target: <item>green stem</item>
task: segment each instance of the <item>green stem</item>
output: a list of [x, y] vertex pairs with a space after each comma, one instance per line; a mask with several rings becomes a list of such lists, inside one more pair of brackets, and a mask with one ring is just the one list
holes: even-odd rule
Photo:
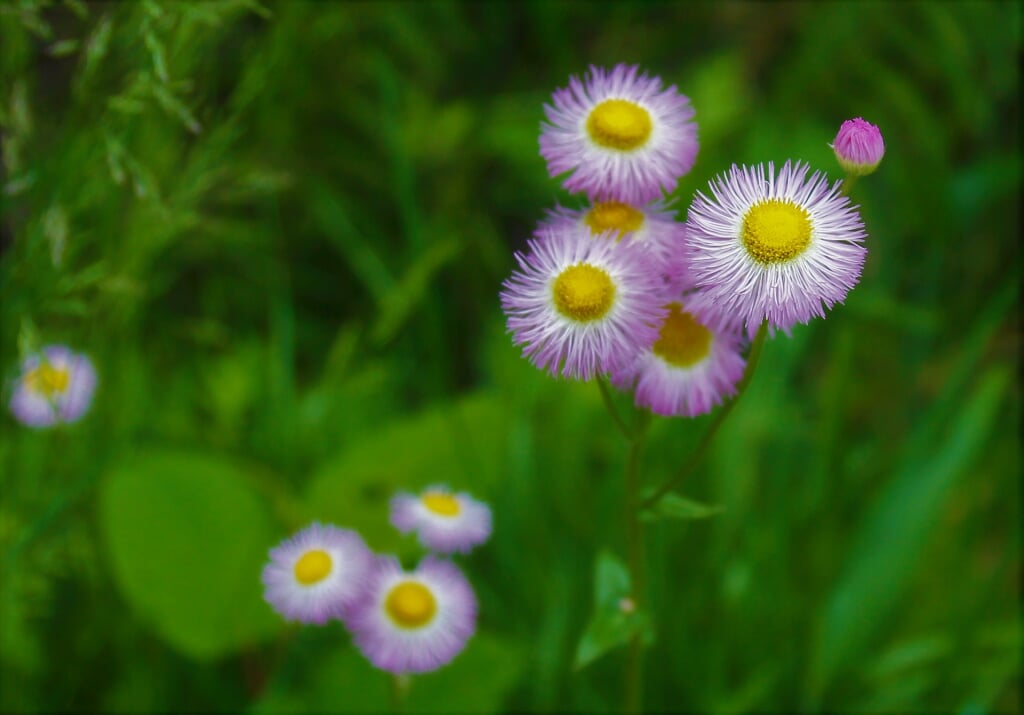
[[[639, 519], [640, 463], [644, 440], [651, 416], [648, 411], [638, 411], [635, 432], [630, 442], [626, 465], [625, 486], [625, 510], [628, 566], [630, 571], [631, 593], [634, 608], [639, 609], [644, 605], [644, 591], [645, 583], [644, 562], [645, 558], [642, 526]], [[637, 630], [629, 641], [625, 677], [625, 713], [640, 713], [642, 708], [643, 682], [643, 633]]]
[[404, 710], [405, 699], [411, 685], [411, 676], [408, 674], [396, 674], [392, 673], [390, 677], [391, 690], [390, 688], [392, 711], [398, 713], [405, 711]]
[[761, 355], [765, 339], [767, 335], [767, 319], [760, 326], [751, 346], [743, 376], [737, 386], [736, 394], [720, 409], [698, 445], [680, 471], [648, 497], [640, 505], [642, 509], [647, 509], [653, 506], [669, 492], [679, 485], [686, 476], [695, 469], [702, 459], [718, 429], [743, 394], [751, 380]]
[[626, 439], [631, 441], [633, 438], [633, 432], [624, 422], [614, 404], [606, 379], [602, 375], [595, 378], [598, 385], [606, 408], [615, 423]]
[[844, 195], [849, 195], [851, 189], [858, 179], [858, 175], [852, 174], [847, 174], [844, 178], [843, 182], [840, 188], [840, 193]]

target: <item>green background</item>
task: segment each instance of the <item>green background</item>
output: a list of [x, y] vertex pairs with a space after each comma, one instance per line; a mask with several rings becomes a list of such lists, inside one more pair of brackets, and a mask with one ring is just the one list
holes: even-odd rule
[[[267, 2], [246, 1], [69, 3], [4, 0], [0, 7], [0, 365], [6, 402], [23, 353], [59, 341], [93, 356], [101, 382], [88, 418], [59, 430], [33, 431], [0, 414], [0, 710], [241, 710], [253, 712], [389, 710], [388, 681], [353, 650], [345, 629], [286, 626], [262, 601], [259, 573], [269, 547], [315, 518], [358, 529], [375, 549], [415, 561], [418, 547], [386, 524], [392, 493], [442, 481], [489, 501], [496, 521], [492, 541], [461, 561], [480, 598], [479, 633], [449, 667], [414, 680], [407, 708], [416, 711], [618, 710], [625, 650], [616, 647], [576, 670], [573, 657], [593, 612], [596, 564], [611, 574], [623, 553], [622, 478], [626, 450], [593, 385], [555, 381], [523, 361], [505, 331], [497, 295], [535, 223], [555, 201], [578, 206], [547, 173], [536, 143], [544, 102], [589, 64], [637, 63], [692, 98], [702, 144], [696, 166], [675, 191], [681, 218], [694, 192], [732, 164], [801, 159], [839, 179], [829, 145], [841, 121], [860, 115], [882, 128], [888, 150], [879, 170], [852, 188], [869, 234], [865, 274], [842, 307], [769, 343], [752, 385], [681, 492], [722, 510], [704, 519], [657, 521], [646, 526], [653, 640], [646, 656], [645, 702], [652, 708], [726, 713], [769, 710], [1007, 712], [1020, 709], [1019, 209], [1019, 3]], [[707, 419], [657, 420], [643, 466], [645, 482], [659, 483], [684, 461]]]

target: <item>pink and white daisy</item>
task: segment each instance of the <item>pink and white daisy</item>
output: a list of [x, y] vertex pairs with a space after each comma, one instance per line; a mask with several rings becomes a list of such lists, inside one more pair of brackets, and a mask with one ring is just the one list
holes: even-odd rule
[[25, 425], [35, 428], [49, 427], [59, 423], [72, 423], [83, 417], [90, 407], [97, 382], [96, 372], [90, 360], [85, 355], [75, 353], [68, 347], [61, 345], [51, 345], [43, 348], [40, 353], [29, 356], [23, 361], [21, 374], [15, 384], [9, 406], [14, 416]]
[[656, 267], [646, 253], [627, 243], [611, 240], [610, 234], [596, 239], [586, 230], [565, 223], [558, 226], [541, 226], [528, 244], [528, 252], [514, 254], [520, 267], [504, 283], [500, 299], [514, 343], [523, 346], [523, 353], [536, 366], [555, 376], [588, 380], [597, 374], [610, 371], [629, 361], [657, 338], [657, 327], [664, 315], [663, 285]]
[[721, 316], [746, 327], [751, 336], [763, 320], [786, 332], [797, 323], [805, 323], [815, 316], [824, 317], [825, 309], [842, 302], [850, 289], [858, 282], [866, 256], [864, 227], [857, 210], [841, 192], [839, 180], [830, 188], [826, 177], [818, 171], [808, 178], [808, 165], [786, 162], [776, 176], [774, 166], [736, 167], [710, 182], [711, 199], [699, 192], [690, 207], [688, 216], [687, 253], [690, 272], [701, 294]]
[[880, 163], [885, 153], [884, 140], [878, 127], [858, 117], [843, 122], [831, 147], [833, 148], [836, 158], [846, 173], [852, 176], [861, 176], [873, 173]]
[[696, 124], [691, 120], [695, 113], [687, 97], [679, 93], [674, 85], [663, 90], [660, 78], [639, 74], [639, 67], [620, 64], [610, 71], [591, 66], [583, 82], [575, 76], [570, 78], [569, 86], [555, 91], [552, 104], [544, 107], [548, 123], [541, 123], [540, 152], [547, 162], [551, 177], [572, 171], [563, 184], [568, 191], [585, 192], [594, 201], [616, 200], [635, 205], [644, 204], [674, 190], [680, 177], [692, 169], [698, 149]]
[[664, 264], [664, 279], [668, 288], [668, 296], [672, 298], [677, 297], [683, 293], [691, 291], [695, 286], [695, 280], [690, 265], [688, 242], [689, 229], [686, 223], [679, 224], [678, 235], [673, 251], [667, 255], [667, 259]]
[[624, 391], [635, 387], [635, 403], [663, 416], [682, 416], [693, 417], [708, 412], [725, 398], [734, 394], [744, 371], [745, 361], [741, 354], [741, 337], [730, 330], [718, 330], [707, 327], [688, 311], [685, 300], [669, 304], [669, 312], [661, 327], [658, 341], [639, 355], [632, 365], [613, 373], [612, 383]]
[[477, 600], [470, 584], [458, 567], [448, 561], [428, 556], [411, 572], [404, 571], [395, 557], [378, 557], [366, 595], [352, 608], [346, 621], [357, 647], [375, 667], [397, 674], [430, 672], [446, 665], [463, 650], [476, 628]]
[[627, 239], [629, 243], [649, 252], [659, 265], [668, 266], [683, 250], [685, 224], [676, 220], [676, 213], [662, 201], [656, 201], [640, 206], [635, 206], [619, 201], [600, 201], [576, 210], [559, 207], [549, 211], [544, 223], [550, 226], [558, 226], [564, 223], [570, 223], [587, 230], [596, 237], [610, 231], [617, 240]]
[[265, 587], [264, 598], [285, 620], [322, 625], [332, 618], [342, 619], [351, 605], [360, 598], [369, 581], [374, 563], [374, 556], [358, 533], [330, 525], [314, 523], [270, 550], [270, 562], [263, 569], [261, 579]]
[[491, 510], [486, 504], [475, 499], [465, 492], [452, 493], [444, 486], [430, 486], [420, 495], [399, 492], [391, 501], [390, 523], [403, 533], [417, 532], [421, 545], [439, 554], [467, 553], [490, 538], [492, 523]]

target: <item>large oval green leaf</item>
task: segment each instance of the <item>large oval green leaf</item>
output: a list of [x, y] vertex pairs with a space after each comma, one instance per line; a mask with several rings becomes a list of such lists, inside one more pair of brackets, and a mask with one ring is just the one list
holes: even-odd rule
[[267, 636], [284, 626], [262, 599], [260, 573], [269, 549], [279, 538], [267, 508], [249, 486], [240, 468], [225, 460], [197, 454], [160, 451], [140, 455], [110, 471], [103, 482], [100, 495], [101, 524], [116, 582], [128, 603], [175, 649], [198, 660], [220, 657]]

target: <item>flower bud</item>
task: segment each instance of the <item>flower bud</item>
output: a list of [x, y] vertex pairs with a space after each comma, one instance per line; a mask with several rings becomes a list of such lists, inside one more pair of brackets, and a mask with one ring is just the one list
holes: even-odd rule
[[860, 118], [856, 118], [843, 122], [831, 147], [833, 148], [836, 158], [846, 173], [852, 176], [863, 176], [874, 172], [883, 157], [885, 149], [883, 139], [878, 127]]

